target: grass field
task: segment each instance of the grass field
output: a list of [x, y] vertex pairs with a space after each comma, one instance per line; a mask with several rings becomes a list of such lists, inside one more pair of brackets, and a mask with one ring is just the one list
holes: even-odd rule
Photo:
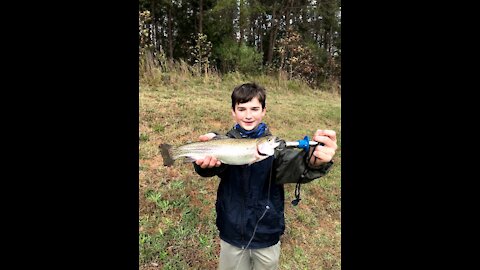
[[310, 89], [302, 83], [264, 76], [249, 78], [235, 73], [221, 78], [217, 76], [206, 77], [190, 77], [175, 72], [155, 80], [140, 82], [139, 171], [139, 247], [140, 269], [216, 269], [220, 247], [217, 229], [215, 225], [215, 201], [219, 178], [202, 178], [194, 172], [192, 164], [177, 162], [171, 167], [165, 167], [157, 146], [163, 143], [178, 145], [197, 140], [199, 135], [212, 131], [226, 133], [234, 124], [230, 111], [230, 95], [235, 85], [255, 80], [267, 89], [267, 113], [263, 120], [268, 124], [273, 134], [290, 141], [302, 139], [307, 134], [310, 138], [316, 129], [332, 129], [336, 131], [338, 148], [334, 165], [328, 175], [302, 186], [302, 200], [296, 208], [289, 203], [294, 197], [295, 184], [285, 184], [286, 197], [285, 208], [286, 230], [281, 239], [282, 247], [280, 269], [309, 269], [340, 270], [341, 261], [340, 257], [341, 229], [340, 215], [341, 211], [341, 131], [340, 96], [335, 93]]

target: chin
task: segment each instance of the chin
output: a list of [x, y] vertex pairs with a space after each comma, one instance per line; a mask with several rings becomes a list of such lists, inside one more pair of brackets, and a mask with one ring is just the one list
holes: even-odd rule
[[241, 127], [246, 130], [249, 131], [254, 129], [257, 125], [253, 124], [254, 125], [248, 125], [248, 126], [244, 124], [241, 124]]

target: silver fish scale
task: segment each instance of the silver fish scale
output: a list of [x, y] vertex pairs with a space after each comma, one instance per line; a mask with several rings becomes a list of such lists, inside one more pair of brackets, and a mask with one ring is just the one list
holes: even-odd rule
[[[205, 158], [207, 156], [211, 156], [215, 157], [223, 163], [233, 165], [237, 165], [250, 164], [267, 158], [269, 156], [262, 156], [257, 161], [256, 157], [258, 140], [254, 139], [224, 139], [220, 140], [215, 140], [204, 142], [187, 144], [176, 148], [173, 152], [174, 159], [185, 157], [187, 162]], [[267, 143], [266, 139], [263, 143]], [[274, 149], [276, 146], [272, 146]]]
[[206, 158], [204, 157], [209, 156], [214, 156], [223, 163], [227, 164], [236, 165], [248, 164], [255, 161], [256, 145], [254, 142], [249, 145], [232, 145], [225, 147], [227, 145], [186, 145], [177, 149], [178, 153], [174, 158], [185, 157], [190, 158], [194, 160]]

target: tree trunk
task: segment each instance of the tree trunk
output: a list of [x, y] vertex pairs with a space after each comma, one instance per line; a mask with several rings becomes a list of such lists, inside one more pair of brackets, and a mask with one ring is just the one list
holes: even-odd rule
[[262, 27], [264, 24], [264, 16], [262, 15], [260, 16], [259, 16], [257, 28], [257, 38], [258, 36], [257, 51], [259, 52], [263, 52], [263, 27]]
[[[285, 15], [286, 21], [285, 21], [287, 36], [290, 31], [290, 17], [291, 9], [288, 7], [286, 9]], [[287, 7], [288, 6], [288, 2], [290, 2], [292, 8], [293, 6], [293, 1], [288, 1], [287, 3]]]
[[327, 41], [328, 37], [326, 36], [328, 36], [327, 32], [324, 28], [323, 33], [324, 31], [322, 40], [323, 44], [323, 47], [326, 51], [328, 47], [328, 39]]
[[244, 35], [244, 16], [245, 18], [244, 11], [244, 5], [243, 0], [239, 0], [239, 33], [240, 31], [239, 45], [242, 43]]
[[329, 30], [329, 46], [328, 51], [330, 54], [331, 55], [333, 43], [333, 27], [331, 26]]
[[271, 28], [269, 38], [269, 44], [267, 56], [267, 65], [272, 63], [273, 55], [273, 51], [276, 33], [277, 31], [277, 23], [275, 22], [276, 18], [276, 11], [274, 7], [272, 14], [271, 24]]
[[199, 7], [199, 32], [200, 34], [204, 33], [201, 31], [203, 31], [202, 27], [203, 21], [203, 0], [200, 0]]
[[172, 6], [170, 6], [168, 10], [168, 34], [169, 52], [169, 57], [172, 62], [173, 59], [173, 42], [172, 19]]
[[255, 13], [254, 15], [253, 12], [250, 16], [248, 24], [249, 33], [248, 36], [248, 41], [250, 46], [256, 47], [257, 38], [256, 33], [257, 35], [258, 19], [258, 14]]
[[[276, 38], [278, 30], [282, 16], [286, 11], [288, 4], [288, 0], [280, 2], [280, 5], [277, 10], [276, 4], [274, 4], [272, 12], [272, 28], [270, 33], [269, 44], [268, 53], [267, 64], [272, 63], [273, 57], [273, 50], [275, 46]], [[275, 18], [278, 16], [278, 19]], [[276, 15], [277, 13], [278, 11], [278, 15]]]
[[152, 24], [151, 22], [152, 28], [152, 40], [154, 51], [158, 50], [157, 49], [157, 32], [155, 10], [155, 0], [153, 0], [151, 1], [152, 17]]

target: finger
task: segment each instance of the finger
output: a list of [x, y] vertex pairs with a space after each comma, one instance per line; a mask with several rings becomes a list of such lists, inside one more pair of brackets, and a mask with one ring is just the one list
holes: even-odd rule
[[200, 167], [204, 169], [208, 167], [209, 163], [210, 163], [211, 157], [207, 157], [209, 156], [205, 157], [203, 163], [199, 166], [202, 166]]
[[332, 156], [335, 154], [335, 150], [333, 148], [321, 146], [317, 146], [314, 150], [314, 152], [319, 152]]
[[198, 165], [204, 164], [203, 163], [204, 159], [199, 159], [194, 162]]
[[221, 165], [221, 161], [217, 161], [215, 166], [218, 167]]
[[215, 166], [217, 162], [217, 159], [214, 157], [212, 157], [209, 163], [208, 167], [211, 168]]
[[336, 140], [336, 132], [333, 130], [324, 130], [323, 133], [324, 136], [326, 136], [330, 137], [331, 140], [336, 142], [337, 138]]
[[211, 139], [206, 135], [200, 135], [199, 138], [200, 141], [207, 141]]
[[[324, 147], [328, 147], [330, 148], [337, 149], [337, 145], [335, 140], [334, 142], [330, 137], [326, 136], [318, 135], [320, 136], [315, 136], [314, 135], [313, 140], [324, 144]], [[317, 147], [321, 147], [319, 144]]]
[[314, 136], [325, 136], [329, 137], [332, 141], [336, 141], [336, 132], [333, 130], [322, 130], [318, 129], [315, 133]]
[[314, 154], [314, 156], [318, 158], [318, 160], [322, 161], [323, 162], [327, 162], [331, 161], [331, 160], [333, 156], [330, 154], [325, 153], [320, 151], [315, 151]]
[[203, 141], [207, 141], [210, 140], [216, 136], [216, 134], [214, 133], [206, 133], [208, 134], [204, 134], [199, 136], [199, 140]]
[[215, 137], [216, 135], [217, 137], [217, 134], [211, 132], [211, 133], [204, 134], [211, 139]]

